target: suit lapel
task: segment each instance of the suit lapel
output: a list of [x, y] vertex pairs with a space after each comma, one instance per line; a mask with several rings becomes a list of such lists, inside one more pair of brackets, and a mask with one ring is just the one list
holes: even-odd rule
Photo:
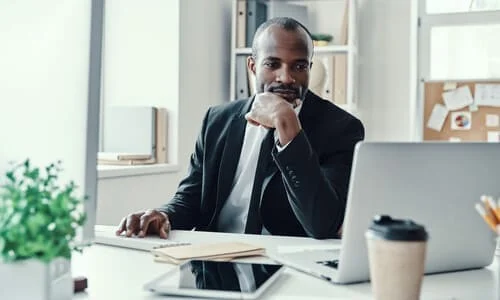
[[322, 99], [318, 97], [312, 93], [313, 92], [308, 91], [302, 105], [302, 107], [300, 111], [298, 116], [301, 123], [302, 128], [306, 131], [308, 131], [304, 129], [309, 127], [308, 126], [313, 122], [310, 121], [315, 119], [313, 118], [318, 115], [317, 111], [316, 113], [317, 107], [314, 102]]
[[253, 101], [253, 97], [248, 103], [243, 106], [241, 111], [236, 113], [231, 122], [225, 141], [224, 149], [222, 155], [218, 178], [218, 187], [215, 214], [219, 213], [223, 203], [225, 202], [230, 192], [239, 160], [246, 128], [247, 122], [244, 116], [249, 110]]

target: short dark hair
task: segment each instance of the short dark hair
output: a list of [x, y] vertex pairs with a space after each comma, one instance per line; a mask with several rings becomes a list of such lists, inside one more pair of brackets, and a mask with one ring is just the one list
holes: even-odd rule
[[311, 45], [313, 44], [312, 40], [312, 36], [308, 29], [302, 24], [298, 21], [292, 18], [288, 17], [276, 17], [266, 21], [259, 26], [255, 32], [252, 44], [252, 57], [256, 57], [257, 53], [257, 49], [258, 39], [262, 32], [271, 26], [276, 25], [284, 29], [289, 31], [293, 31], [302, 28], [306, 32], [311, 41]]

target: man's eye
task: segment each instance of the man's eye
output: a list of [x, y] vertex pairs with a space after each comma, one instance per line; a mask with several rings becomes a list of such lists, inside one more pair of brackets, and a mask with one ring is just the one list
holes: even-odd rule
[[299, 64], [295, 66], [296, 70], [300, 71], [304, 71], [307, 70], [308, 66], [305, 64]]
[[265, 66], [269, 68], [275, 68], [279, 65], [275, 62], [265, 62], [264, 65]]

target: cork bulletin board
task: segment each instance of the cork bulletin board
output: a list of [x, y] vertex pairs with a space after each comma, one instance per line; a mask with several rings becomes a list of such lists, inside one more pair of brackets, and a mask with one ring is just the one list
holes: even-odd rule
[[[445, 105], [443, 98], [444, 87], [447, 82], [434, 82], [424, 82], [424, 105], [423, 140], [427, 141], [434, 140], [444, 140], [448, 141], [452, 140], [469, 141], [488, 141], [488, 132], [500, 131], [500, 126], [493, 126], [488, 127], [486, 122], [487, 116], [495, 115], [500, 116], [500, 107], [488, 106], [467, 106], [463, 108], [449, 111], [440, 131], [429, 128], [427, 125], [434, 107], [437, 104]], [[470, 112], [471, 119], [470, 125], [470, 129], [466, 130], [456, 130], [452, 129], [452, 112]], [[500, 80], [494, 81], [481, 81], [474, 82], [456, 82], [457, 88], [467, 85], [469, 88], [474, 99], [476, 84], [500, 84]]]

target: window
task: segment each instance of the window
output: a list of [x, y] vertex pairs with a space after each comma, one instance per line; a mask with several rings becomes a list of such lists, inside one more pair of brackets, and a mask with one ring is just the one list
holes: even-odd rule
[[455, 13], [477, 11], [500, 10], [500, 0], [433, 0], [431, 1], [426, 1], [426, 13], [431, 14], [438, 14]]
[[429, 79], [434, 79], [451, 78], [456, 79], [479, 78], [500, 78], [500, 24], [496, 25], [453, 26], [443, 26], [431, 28], [430, 37], [430, 70]]
[[[156, 0], [145, 3], [133, 0], [110, 0], [105, 2], [102, 69], [100, 151], [105, 151], [109, 134], [113, 116], [116, 116], [117, 107], [132, 107], [142, 111], [148, 107], [163, 107], [168, 109], [168, 162], [177, 163], [177, 124], [179, 105], [179, 62], [179, 1], [170, 1]], [[123, 140], [120, 144], [133, 143], [131, 129], [123, 130], [111, 128], [113, 140]], [[150, 127], [134, 134], [141, 136], [154, 135]], [[129, 120], [131, 128], [137, 130], [134, 123], [139, 120]]]

